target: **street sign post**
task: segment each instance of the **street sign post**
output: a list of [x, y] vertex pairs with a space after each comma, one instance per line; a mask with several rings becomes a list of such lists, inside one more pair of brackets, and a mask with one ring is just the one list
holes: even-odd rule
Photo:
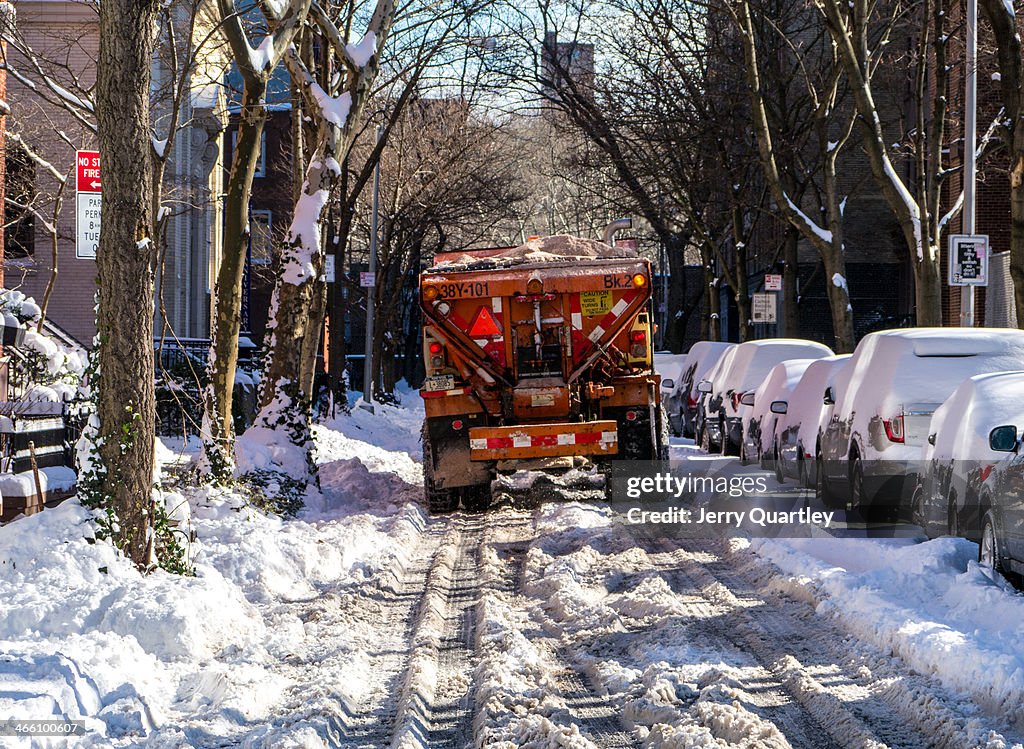
[[755, 293], [752, 295], [751, 314], [751, 319], [753, 323], [765, 323], [772, 324], [777, 322], [776, 299], [776, 293]]
[[783, 278], [781, 274], [766, 274], [764, 278], [764, 285], [765, 291], [781, 291], [782, 289]]
[[951, 235], [949, 239], [949, 275], [948, 282], [950, 286], [988, 286], [988, 276], [989, 240], [987, 235]]
[[360, 287], [365, 288], [373, 288], [376, 284], [376, 272], [360, 272]]
[[98, 151], [76, 151], [76, 257], [80, 259], [95, 259], [99, 242], [102, 198], [101, 188], [100, 155]]

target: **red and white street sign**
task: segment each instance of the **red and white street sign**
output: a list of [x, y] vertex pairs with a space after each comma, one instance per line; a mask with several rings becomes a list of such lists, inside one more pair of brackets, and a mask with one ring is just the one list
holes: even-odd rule
[[100, 163], [100, 155], [98, 151], [76, 151], [76, 257], [82, 259], [95, 259], [99, 241], [102, 198], [102, 187]]

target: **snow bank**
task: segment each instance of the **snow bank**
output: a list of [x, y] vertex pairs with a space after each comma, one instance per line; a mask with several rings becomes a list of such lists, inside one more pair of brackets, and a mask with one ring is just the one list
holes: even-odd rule
[[[190, 548], [197, 576], [177, 577], [158, 571], [145, 577], [106, 543], [93, 542], [89, 513], [76, 499], [0, 528], [0, 712], [4, 717], [84, 719], [87, 735], [76, 746], [110, 746], [113, 741], [173, 747], [215, 744], [304, 747], [329, 745], [330, 725], [309, 712], [348, 701], [354, 705], [378, 678], [370, 652], [381, 639], [379, 620], [346, 606], [343, 594], [324, 597], [323, 592], [359, 585], [406, 565], [427, 523], [413, 499], [421, 493], [419, 468], [409, 452], [384, 447], [405, 422], [404, 447], [413, 451], [419, 419], [417, 409], [379, 409], [376, 427], [371, 416], [340, 417], [331, 428], [317, 428], [317, 458], [322, 466], [324, 505], [308, 508], [299, 519], [286, 521], [248, 506], [243, 496], [227, 489], [186, 487], [164, 492], [163, 498], [182, 531], [196, 537]], [[324, 649], [315, 657], [332, 677], [286, 666], [312, 644]], [[333, 630], [322, 634], [309, 606], [333, 612]], [[180, 464], [186, 457], [163, 445], [156, 452], [161, 465]], [[318, 678], [338, 685], [332, 688], [304, 681]], [[290, 704], [295, 713], [281, 716]], [[303, 699], [290, 703], [293, 692]]]

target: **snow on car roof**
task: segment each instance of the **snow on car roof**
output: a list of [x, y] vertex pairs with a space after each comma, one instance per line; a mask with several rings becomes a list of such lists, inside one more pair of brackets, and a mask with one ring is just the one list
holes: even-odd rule
[[761, 383], [773, 366], [786, 359], [821, 358], [833, 355], [832, 350], [822, 344], [810, 340], [781, 338], [750, 341], [740, 344], [730, 352], [731, 357], [724, 380], [727, 389], [743, 392], [755, 389]]
[[936, 435], [934, 448], [926, 444], [922, 452], [922, 458], [966, 460], [998, 459], [1002, 455], [990, 450], [988, 440], [989, 432], [998, 425], [1024, 426], [1024, 370], [976, 375], [965, 380], [933, 414], [929, 432]]
[[983, 329], [961, 328], [917, 328], [881, 331], [869, 335], [881, 338], [905, 340], [909, 343], [915, 356], [921, 357], [966, 356], [1003, 353], [1012, 348], [1020, 348], [1022, 340], [1022, 331], [1008, 328], [999, 329], [987, 328]]

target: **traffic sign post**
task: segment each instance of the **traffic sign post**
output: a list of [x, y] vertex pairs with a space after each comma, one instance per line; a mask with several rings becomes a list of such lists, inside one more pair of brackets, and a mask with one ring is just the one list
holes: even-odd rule
[[752, 295], [751, 314], [751, 319], [753, 323], [762, 323], [773, 324], [777, 322], [777, 316], [776, 293], [755, 293]]
[[950, 235], [949, 240], [949, 262], [948, 285], [953, 286], [988, 286], [988, 276], [989, 240], [987, 235]]
[[100, 155], [98, 151], [76, 151], [76, 257], [80, 259], [95, 259], [99, 242], [102, 198], [102, 186], [100, 166]]

